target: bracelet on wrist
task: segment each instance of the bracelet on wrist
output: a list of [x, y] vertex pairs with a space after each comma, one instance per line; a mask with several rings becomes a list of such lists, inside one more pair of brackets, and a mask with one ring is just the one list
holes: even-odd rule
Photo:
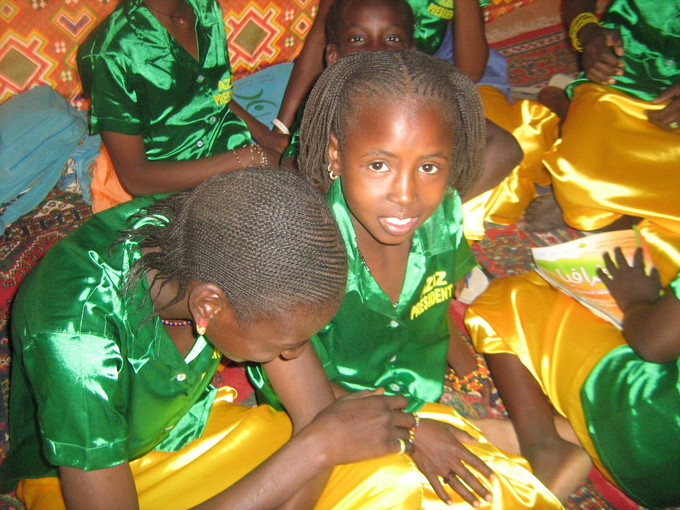
[[255, 155], [256, 153], [260, 159], [260, 165], [264, 166], [268, 165], [268, 159], [261, 146], [257, 144], [251, 144], [250, 147], [251, 158], [251, 162], [252, 166], [256, 166]]
[[584, 26], [593, 23], [601, 27], [601, 25], [597, 17], [592, 13], [588, 12], [584, 12], [575, 17], [570, 24], [569, 29], [569, 37], [572, 45], [576, 51], [581, 52], [583, 51], [583, 47], [578, 37], [579, 32]]
[[481, 390], [489, 377], [489, 370], [483, 363], [481, 357], [476, 356], [477, 366], [474, 370], [462, 377], [457, 376], [453, 368], [449, 368], [445, 378], [450, 381], [453, 389], [459, 392], [467, 393]]
[[415, 422], [415, 424], [409, 429], [408, 438], [408, 443], [412, 445], [415, 438], [415, 434], [420, 424], [420, 419], [418, 415], [414, 414], [413, 415]]
[[273, 126], [279, 130], [282, 133], [286, 135], [290, 135], [290, 131], [286, 125], [280, 120], [278, 118], [274, 118], [271, 122]]
[[232, 151], [237, 161], [240, 168], [243, 168], [244, 166], [242, 162], [236, 149], [233, 149]]

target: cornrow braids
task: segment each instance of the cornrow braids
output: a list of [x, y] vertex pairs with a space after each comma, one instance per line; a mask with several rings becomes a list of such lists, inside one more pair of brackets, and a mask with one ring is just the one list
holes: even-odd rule
[[313, 312], [340, 304], [345, 289], [347, 269], [345, 248], [335, 220], [318, 190], [286, 170], [263, 167], [253, 167], [213, 176], [193, 190], [175, 194], [157, 202], [146, 211], [134, 216], [133, 220], [145, 219], [138, 228], [131, 228], [123, 232], [122, 240], [138, 240], [140, 248], [151, 248], [131, 267], [124, 291], [129, 291], [150, 270], [157, 270], [154, 280], [163, 285], [171, 281], [178, 285], [177, 295], [166, 307], [183, 299], [190, 281], [213, 282], [221, 288], [241, 323], [248, 323], [270, 317], [282, 317], [300, 308]]
[[342, 21], [348, 9], [359, 8], [370, 3], [378, 4], [382, 2], [392, 9], [397, 10], [400, 16], [400, 21], [405, 31], [409, 36], [409, 44], [414, 45], [415, 21], [413, 11], [411, 7], [406, 0], [335, 0], [328, 13], [325, 26], [326, 40], [328, 44], [340, 45], [340, 34], [342, 26]]
[[300, 132], [299, 166], [304, 178], [317, 187], [327, 190], [331, 183], [327, 170], [329, 162], [328, 153], [330, 134], [334, 133], [343, 151], [345, 138], [352, 128], [352, 121], [360, 107], [390, 98], [396, 102], [412, 101], [437, 109], [454, 134], [454, 148], [451, 157], [452, 167], [448, 183], [463, 195], [481, 174], [483, 150], [485, 145], [485, 120], [480, 97], [473, 83], [453, 65], [441, 59], [434, 58], [415, 50], [394, 51], [363, 51], [349, 54], [328, 67], [319, 78], [311, 92], [305, 109]]

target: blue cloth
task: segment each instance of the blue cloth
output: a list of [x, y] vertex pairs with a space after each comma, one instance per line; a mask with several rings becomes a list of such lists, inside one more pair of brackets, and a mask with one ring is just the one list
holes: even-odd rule
[[[501, 90], [508, 100], [512, 102], [510, 91], [511, 87], [509, 82], [506, 59], [497, 51], [490, 47], [488, 62], [483, 77], [475, 84], [480, 85], [489, 85]], [[434, 56], [448, 61], [455, 64], [453, 60], [453, 38], [452, 25], [449, 24], [443, 41], [440, 47], [434, 55]]]

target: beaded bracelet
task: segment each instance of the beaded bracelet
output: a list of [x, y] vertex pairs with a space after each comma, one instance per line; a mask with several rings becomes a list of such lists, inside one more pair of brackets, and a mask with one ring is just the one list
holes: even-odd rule
[[238, 163], [240, 168], [243, 168], [244, 166], [242, 162], [236, 149], [233, 149], [232, 151]]
[[263, 150], [258, 144], [251, 144], [250, 147], [251, 158], [251, 162], [254, 167], [255, 161], [254, 156], [256, 152], [260, 158], [260, 165], [268, 165], [268, 159]]
[[585, 26], [589, 24], [594, 23], [601, 26], [597, 17], [592, 13], [588, 12], [584, 12], [575, 17], [572, 21], [569, 27], [569, 35], [572, 45], [576, 51], [581, 52], [583, 51], [583, 47], [578, 37], [579, 31]]
[[469, 373], [462, 377], [458, 377], [453, 369], [454, 368], [449, 368], [446, 377], [451, 383], [453, 389], [459, 392], [467, 393], [480, 390], [484, 385], [489, 375], [489, 370], [482, 362], [481, 357], [477, 357], [477, 368]]
[[420, 424], [420, 419], [418, 415], [414, 414], [413, 416], [415, 421], [415, 424], [409, 429], [408, 438], [408, 443], [412, 445], [415, 438], [415, 434]]

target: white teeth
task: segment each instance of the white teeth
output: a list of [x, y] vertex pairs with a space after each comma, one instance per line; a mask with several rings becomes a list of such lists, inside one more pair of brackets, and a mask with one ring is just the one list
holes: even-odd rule
[[384, 218], [387, 222], [402, 226], [407, 224], [411, 222], [413, 218], [398, 219], [400, 218]]

